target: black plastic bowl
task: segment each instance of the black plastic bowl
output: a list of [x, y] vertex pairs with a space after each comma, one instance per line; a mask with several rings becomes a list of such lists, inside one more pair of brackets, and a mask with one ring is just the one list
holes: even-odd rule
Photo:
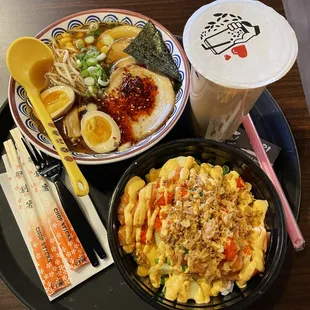
[[[110, 207], [108, 227], [109, 243], [114, 260], [116, 266], [127, 283], [135, 292], [149, 304], [158, 309], [180, 309], [184, 310], [195, 309], [241, 309], [252, 303], [264, 293], [276, 278], [282, 265], [286, 251], [287, 238], [285, 220], [282, 206], [275, 188], [265, 173], [246, 155], [230, 146], [217, 142], [201, 139], [186, 139], [166, 143], [152, 149], [139, 158], [129, 167], [120, 180], [116, 187], [110, 202]], [[262, 274], [254, 276], [248, 283], [246, 288], [241, 290], [235, 286], [233, 292], [226, 296], [220, 296], [212, 298], [210, 303], [198, 305], [191, 301], [185, 304], [176, 302], [172, 302], [162, 297], [158, 292], [147, 287], [136, 274], [137, 266], [132, 257], [123, 251], [119, 243], [117, 235], [119, 225], [117, 217], [117, 209], [127, 181], [135, 175], [144, 178], [151, 168], [161, 167], [167, 160], [179, 156], [192, 156], [202, 162], [221, 165], [227, 165], [241, 175], [244, 180], [252, 184], [252, 192], [257, 199], [266, 199], [269, 204], [266, 220], [267, 229], [272, 233], [265, 263], [265, 270]]]

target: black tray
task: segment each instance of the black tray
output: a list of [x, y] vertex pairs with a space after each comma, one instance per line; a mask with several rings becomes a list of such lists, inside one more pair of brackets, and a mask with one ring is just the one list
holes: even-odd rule
[[[27, 308], [36, 310], [63, 309], [85, 310], [94, 309], [126, 309], [147, 310], [152, 308], [142, 301], [125, 283], [118, 272], [115, 266], [111, 266], [64, 295], [53, 302], [49, 302], [40, 281], [11, 211], [1, 189], [0, 194], [0, 276], [8, 287]], [[281, 147], [282, 151], [276, 161], [274, 167], [294, 213], [297, 218], [299, 212], [301, 191], [301, 184], [299, 159], [293, 135], [283, 114], [279, 107], [272, 97], [266, 90], [261, 96], [251, 112], [252, 118], [261, 137]], [[113, 190], [119, 178], [126, 169], [135, 159], [131, 159], [113, 164], [98, 166], [80, 166], [90, 185], [91, 195], [103, 220], [107, 219], [108, 211], [108, 203]], [[180, 138], [192, 137], [193, 133], [190, 128], [189, 104], [176, 125], [163, 141], [174, 140]], [[0, 137], [0, 151], [3, 152], [3, 141], [7, 139], [9, 130], [14, 126], [7, 103], [0, 111], [0, 122], [1, 126]], [[3, 162], [0, 160], [0, 173], [4, 172]]]

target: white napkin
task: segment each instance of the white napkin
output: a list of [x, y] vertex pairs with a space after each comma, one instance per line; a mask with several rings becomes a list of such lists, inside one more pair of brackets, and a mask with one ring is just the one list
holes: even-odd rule
[[[101, 259], [97, 256], [100, 263], [99, 267], [93, 267], [90, 263], [85, 266], [83, 266], [76, 271], [71, 270], [64, 257], [61, 250], [59, 248], [59, 252], [65, 265], [69, 277], [71, 282], [71, 285], [57, 292], [51, 296], [47, 296], [51, 301], [62, 295], [84, 281], [107, 267], [113, 263], [113, 261], [109, 247], [107, 237], [107, 233], [89, 196], [85, 196], [83, 197], [77, 197], [78, 201], [84, 212], [89, 222], [97, 236], [107, 255], [107, 259]], [[27, 247], [33, 261], [35, 261], [23, 222], [17, 207], [16, 201], [13, 193], [6, 173], [0, 174], [0, 182], [6, 197]], [[54, 196], [58, 198], [56, 187], [51, 182], [47, 181]], [[65, 182], [70, 189], [70, 181], [66, 175]], [[35, 267], [39, 275], [38, 268], [35, 266]]]

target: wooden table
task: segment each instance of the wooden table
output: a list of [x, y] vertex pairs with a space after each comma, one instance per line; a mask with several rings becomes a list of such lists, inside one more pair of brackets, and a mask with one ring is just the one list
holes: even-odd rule
[[[310, 299], [310, 194], [310, 118], [307, 110], [303, 91], [297, 66], [295, 65], [291, 71], [281, 80], [268, 87], [269, 90], [280, 106], [289, 122], [296, 140], [301, 162], [302, 182], [302, 197], [299, 223], [307, 244], [305, 251], [295, 254], [290, 246], [280, 275], [269, 291], [257, 302], [250, 309], [287, 309], [291, 310], [304, 309], [309, 309]], [[194, 11], [207, 2], [212, 1], [198, 0], [181, 0], [177, 1], [167, 0], [130, 0], [107, 0], [103, 1], [95, 0], [84, 1], [76, 0], [51, 0], [47, 1], [41, 0], [1, 0], [0, 34], [1, 40], [0, 55], [0, 97], [1, 103], [6, 98], [8, 74], [5, 64], [5, 53], [8, 46], [15, 38], [26, 35], [33, 36], [46, 26], [62, 17], [79, 11], [97, 8], [108, 7], [127, 9], [142, 13], [160, 22], [173, 33], [181, 35], [186, 21]], [[4, 285], [0, 282], [0, 309], [9, 310], [20, 310], [25, 308], [9, 291]], [[281, 14], [285, 15], [281, 0], [265, 0], [264, 2], [272, 7]]]

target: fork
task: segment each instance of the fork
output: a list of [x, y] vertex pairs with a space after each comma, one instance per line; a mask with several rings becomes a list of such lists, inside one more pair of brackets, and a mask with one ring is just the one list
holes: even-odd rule
[[96, 252], [101, 259], [106, 258], [106, 254], [81, 209], [77, 201], [61, 179], [61, 175], [63, 167], [60, 161], [42, 152], [40, 152], [33, 146], [22, 139], [23, 142], [36, 168], [40, 175], [54, 183], [64, 210], [66, 213], [82, 245], [93, 267], [99, 266], [99, 262], [95, 253]]

